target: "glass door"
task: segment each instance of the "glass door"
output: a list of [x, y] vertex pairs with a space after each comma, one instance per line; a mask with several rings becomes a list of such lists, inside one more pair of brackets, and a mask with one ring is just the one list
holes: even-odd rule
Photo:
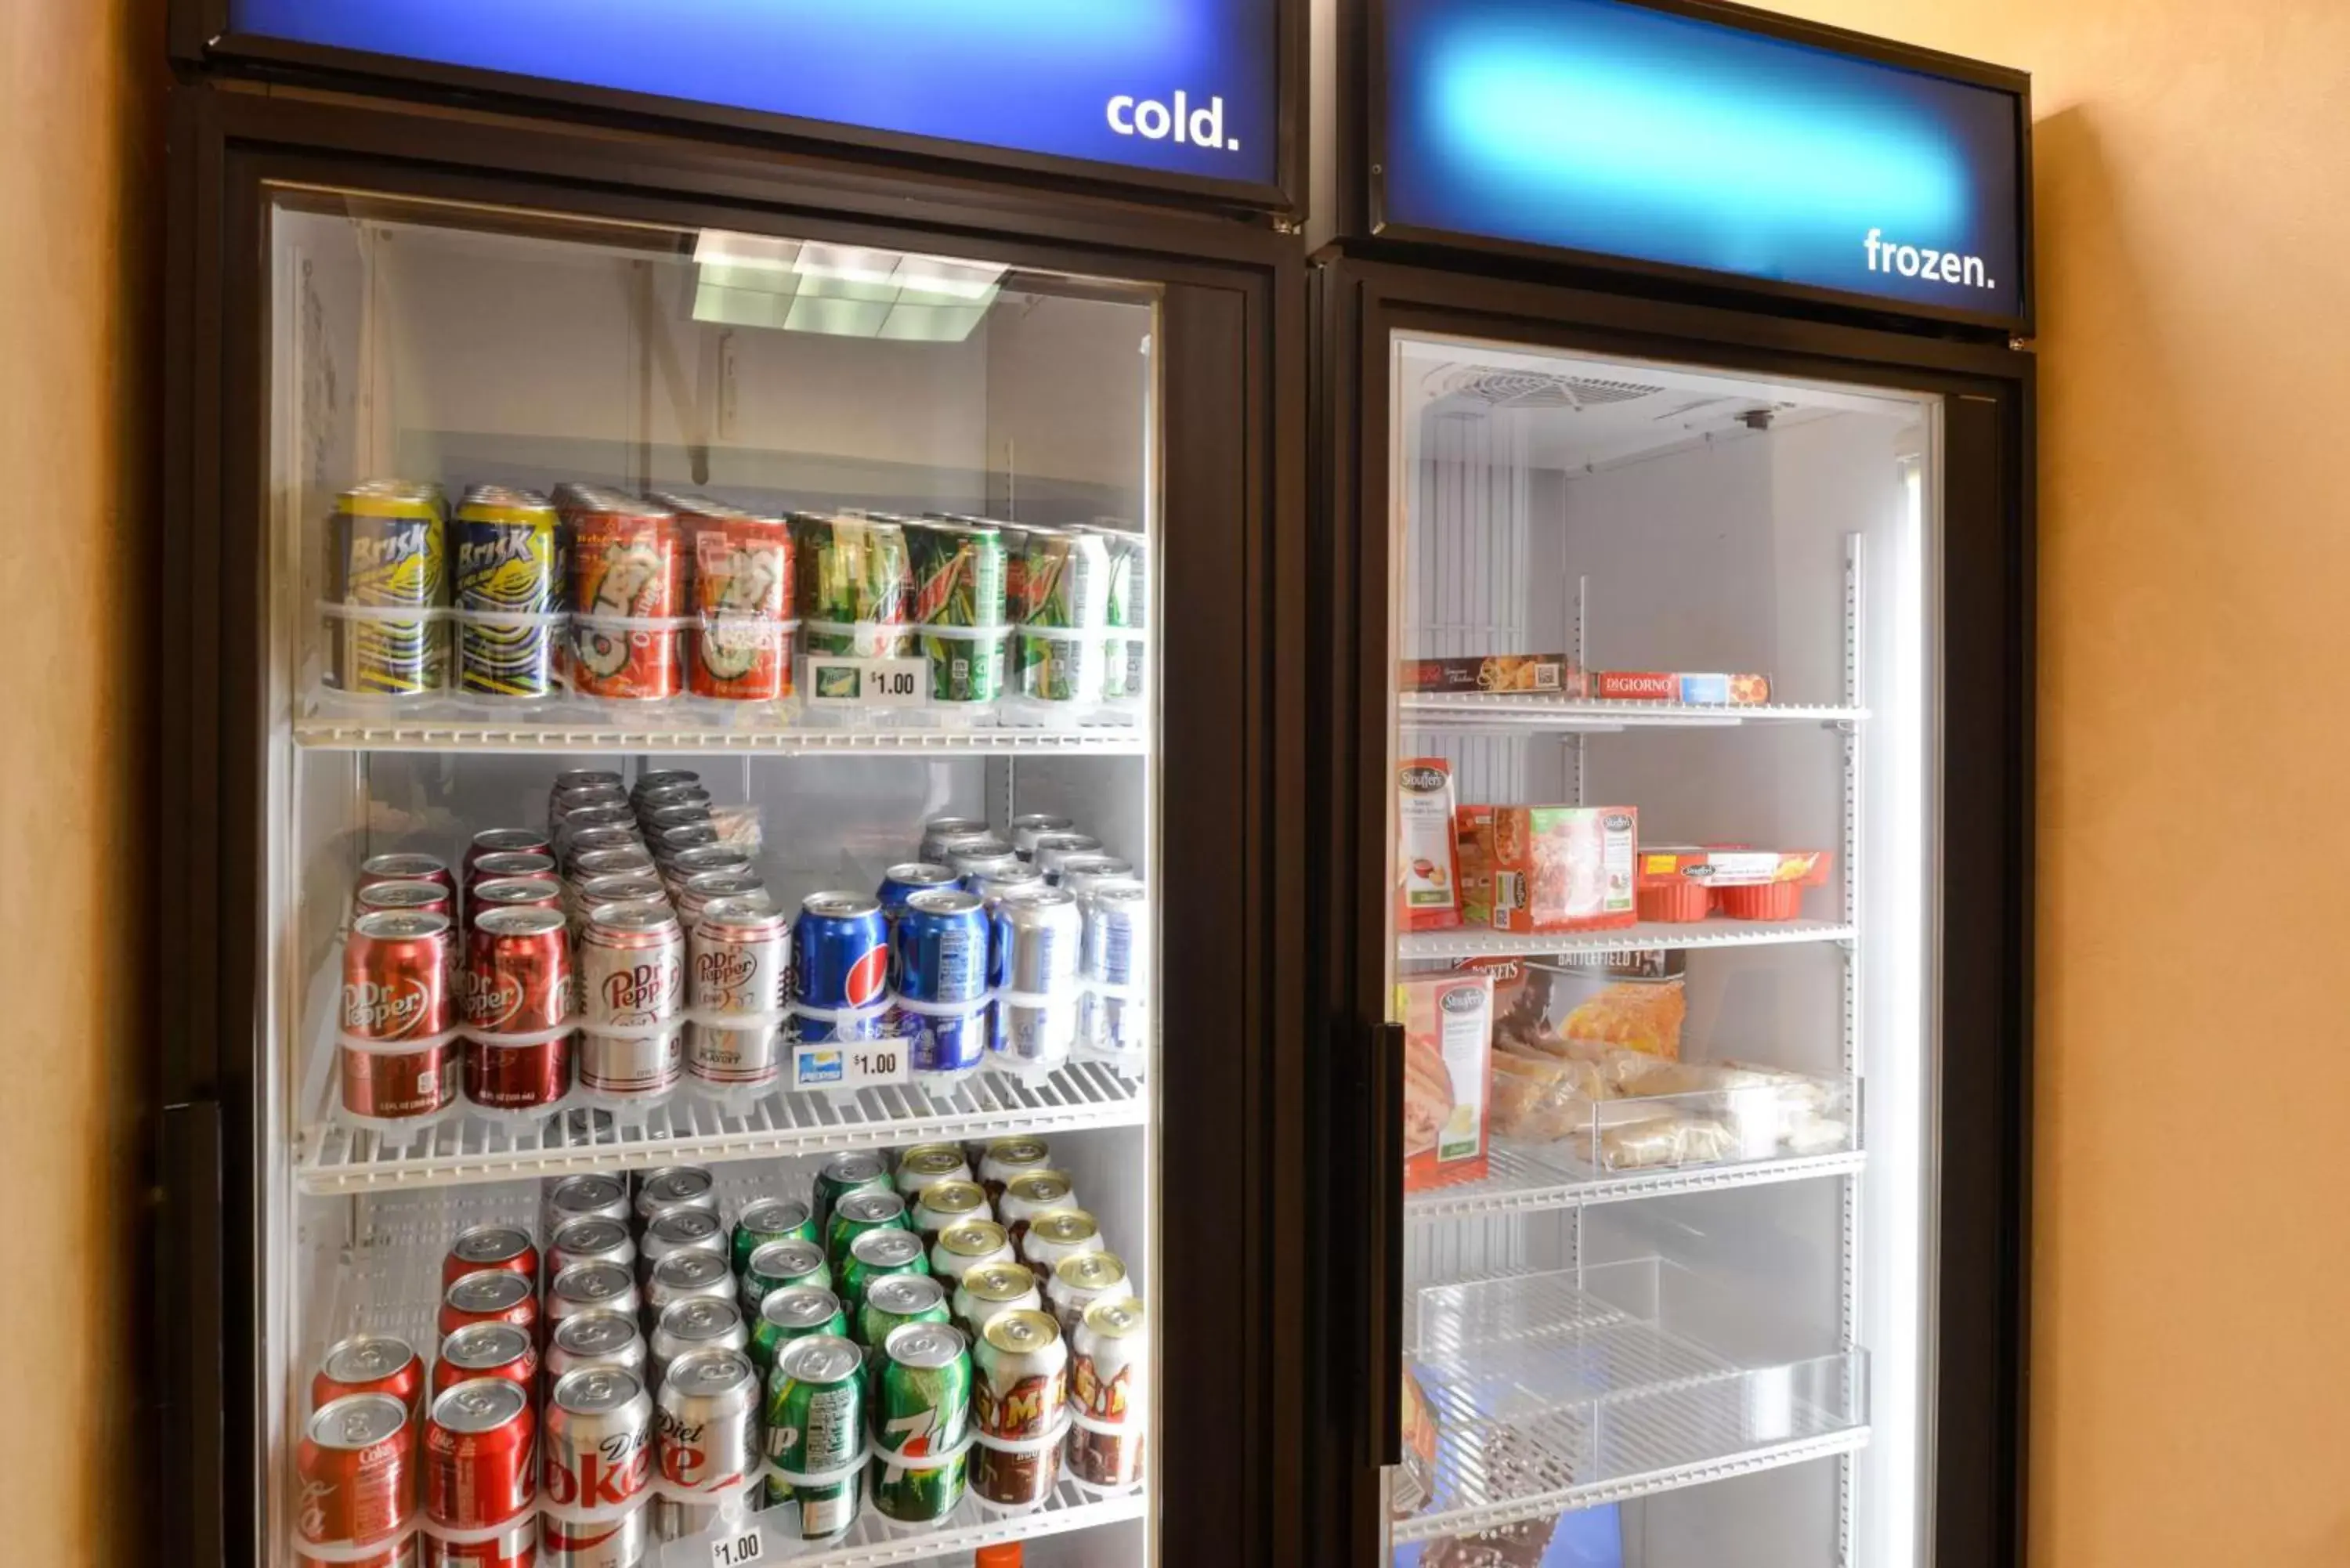
[[1399, 331], [1390, 339], [1388, 990], [1402, 1057], [1401, 1462], [1387, 1472], [1391, 1562], [1643, 1568], [1915, 1562], [1930, 1386], [1922, 1365], [1933, 1057], [1936, 688], [1939, 398]]
[[1161, 1305], [1159, 587], [1162, 291], [1144, 284], [806, 239], [282, 188], [268, 194], [268, 971], [262, 1012], [264, 1563], [658, 1564], [1024, 1562], [1098, 1568], [1149, 1561], [1160, 1479], [1159, 1337], [1185, 1330]]

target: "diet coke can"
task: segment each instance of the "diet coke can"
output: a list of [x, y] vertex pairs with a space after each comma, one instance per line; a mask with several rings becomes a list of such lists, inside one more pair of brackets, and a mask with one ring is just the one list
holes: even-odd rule
[[680, 1359], [703, 1350], [719, 1349], [745, 1350], [750, 1334], [742, 1306], [729, 1295], [692, 1296], [671, 1303], [659, 1314], [650, 1338], [647, 1383], [658, 1395], [671, 1366]]
[[[723, 1091], [772, 1085], [780, 1076], [782, 1013], [790, 994], [791, 925], [781, 912], [728, 897], [709, 903], [691, 930], [692, 1004], [697, 1015], [690, 1029], [686, 1069], [702, 1084]], [[694, 882], [715, 879], [706, 875]]]
[[654, 1459], [651, 1397], [635, 1375], [611, 1366], [591, 1366], [565, 1375], [549, 1395], [544, 1424], [540, 1546], [543, 1563], [566, 1568], [635, 1568], [649, 1555], [650, 1535], [646, 1499]]
[[681, 1074], [686, 943], [678, 919], [666, 905], [645, 903], [608, 906], [594, 912], [581, 940], [578, 956], [583, 1008], [577, 1047], [577, 1076], [582, 1087], [609, 1097], [649, 1102], [665, 1096], [675, 1086]]
[[550, 1387], [569, 1373], [589, 1366], [606, 1366], [626, 1371], [642, 1379], [646, 1372], [648, 1345], [633, 1314], [612, 1311], [590, 1311], [566, 1317], [556, 1324], [549, 1340], [544, 1364], [546, 1383]]
[[[417, 1429], [400, 1399], [383, 1394], [362, 1394], [334, 1400], [312, 1413], [297, 1452], [297, 1530], [303, 1543], [339, 1549], [335, 1559], [348, 1563], [348, 1549], [383, 1546], [386, 1553], [369, 1562], [404, 1564], [414, 1561], [407, 1538], [413, 1525], [417, 1490]], [[305, 1564], [321, 1560], [301, 1552]]]
[[588, 1218], [610, 1219], [626, 1226], [632, 1214], [626, 1179], [611, 1175], [591, 1173], [551, 1179], [544, 1188], [542, 1230], [551, 1235], [574, 1220]]
[[452, 1545], [435, 1539], [428, 1548], [428, 1560], [442, 1563], [509, 1563], [526, 1558], [535, 1524], [536, 1425], [526, 1386], [504, 1378], [485, 1377], [458, 1383], [434, 1399], [424, 1434], [425, 1514], [429, 1526], [453, 1532], [475, 1532], [510, 1527], [490, 1540]]
[[567, 1221], [556, 1231], [549, 1242], [546, 1262], [549, 1278], [576, 1264], [587, 1262], [611, 1262], [634, 1269], [638, 1248], [626, 1223], [598, 1215]]
[[435, 1397], [463, 1382], [489, 1377], [517, 1383], [527, 1391], [536, 1390], [539, 1358], [533, 1335], [516, 1325], [502, 1322], [469, 1324], [445, 1337], [433, 1368], [432, 1387]]
[[663, 1541], [681, 1540], [705, 1530], [717, 1519], [721, 1499], [741, 1492], [764, 1471], [760, 1411], [760, 1380], [743, 1348], [699, 1349], [671, 1363], [660, 1384], [655, 1420], [657, 1461], [665, 1491], [655, 1502], [655, 1534]]

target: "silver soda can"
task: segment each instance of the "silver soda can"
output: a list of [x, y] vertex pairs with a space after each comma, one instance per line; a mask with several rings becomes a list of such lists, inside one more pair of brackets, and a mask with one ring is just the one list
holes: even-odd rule
[[1109, 880], [1134, 880], [1134, 868], [1130, 861], [1102, 852], [1089, 852], [1066, 857], [1061, 865], [1059, 885], [1076, 895], [1082, 906], [1087, 902], [1097, 887]]
[[[782, 1012], [790, 993], [792, 922], [781, 912], [731, 897], [712, 901], [702, 911], [691, 937], [692, 1004], [697, 1015], [690, 1027], [686, 1069], [702, 1085], [727, 1091], [754, 1088], [775, 1083], [781, 1073]], [[714, 878], [707, 875], [693, 879], [698, 883]]]
[[715, 1216], [720, 1209], [714, 1176], [706, 1168], [690, 1166], [664, 1166], [635, 1172], [633, 1212], [640, 1227], [659, 1214], [671, 1209], [702, 1209]]
[[[699, 787], [702, 778], [696, 771], [689, 769], [654, 769], [641, 772], [630, 790], [631, 797], [640, 801], [644, 796], [674, 787]], [[619, 782], [617, 774], [609, 775], [616, 784]]]
[[713, 843], [682, 850], [670, 857], [663, 867], [663, 873], [674, 897], [692, 877], [712, 872], [754, 873], [755, 869], [750, 856], [740, 850], [720, 844]]
[[595, 791], [608, 790], [620, 793], [625, 799], [626, 786], [621, 774], [610, 770], [574, 769], [559, 772], [550, 784], [550, 811], [567, 792]]
[[690, 1251], [667, 1256], [653, 1267], [645, 1290], [645, 1314], [649, 1322], [657, 1324], [666, 1310], [691, 1300], [723, 1301], [731, 1303], [736, 1299], [737, 1286], [729, 1260], [723, 1251]]
[[549, 1388], [571, 1372], [592, 1366], [603, 1366], [626, 1371], [641, 1378], [646, 1375], [648, 1345], [632, 1313], [596, 1310], [570, 1315], [556, 1324], [543, 1363], [545, 1379]]
[[1070, 1393], [1075, 1422], [1066, 1446], [1069, 1472], [1084, 1488], [1107, 1491], [1127, 1490], [1141, 1479], [1144, 1434], [1148, 1427], [1149, 1351], [1148, 1323], [1141, 1302], [1130, 1296], [1097, 1301], [1088, 1307], [1071, 1338]]
[[949, 866], [956, 871], [967, 890], [987, 876], [1003, 873], [1022, 867], [1024, 863], [1008, 850], [968, 848], [962, 846], [953, 846], [949, 848]]
[[650, 870], [639, 874], [593, 877], [577, 885], [571, 903], [575, 917], [582, 922], [591, 922], [597, 912], [618, 904], [663, 902], [667, 898], [666, 888]]
[[658, 1393], [671, 1368], [681, 1358], [708, 1349], [746, 1350], [750, 1335], [742, 1308], [734, 1300], [696, 1295], [672, 1303], [660, 1312], [650, 1338], [649, 1383]]
[[651, 847], [654, 858], [664, 863], [680, 854], [691, 849], [720, 846], [719, 835], [714, 824], [704, 821], [656, 828], [651, 835]]
[[979, 875], [967, 879], [964, 884], [968, 890], [978, 895], [990, 909], [1008, 894], [1045, 886], [1042, 874], [1032, 865], [1021, 863], [1013, 867]]
[[1100, 840], [1090, 836], [1072, 831], [1058, 831], [1038, 835], [1031, 859], [1043, 873], [1048, 885], [1058, 886], [1064, 862], [1076, 856], [1101, 853], [1104, 847]]
[[[760, 1411], [760, 1379], [740, 1346], [698, 1350], [671, 1363], [660, 1385], [655, 1418], [657, 1465], [663, 1486], [654, 1503], [654, 1534], [662, 1541], [676, 1541], [700, 1533], [716, 1521], [722, 1498], [740, 1494], [764, 1469]], [[707, 1501], [689, 1501], [681, 1492]]]
[[1060, 1262], [1076, 1256], [1107, 1250], [1093, 1215], [1082, 1210], [1067, 1210], [1038, 1215], [1029, 1224], [1020, 1242], [1023, 1258], [1040, 1280], [1050, 1280]]
[[762, 877], [756, 872], [705, 872], [689, 878], [681, 888], [675, 902], [681, 919], [691, 929], [712, 902], [723, 899], [737, 901], [763, 909], [774, 907], [774, 900]]
[[1103, 1250], [1067, 1256], [1056, 1264], [1045, 1290], [1048, 1306], [1061, 1324], [1065, 1335], [1074, 1337], [1086, 1312], [1097, 1301], [1132, 1298], [1133, 1293], [1125, 1264], [1117, 1255]]
[[937, 815], [925, 821], [919, 851], [919, 860], [931, 864], [943, 864], [943, 846], [948, 839], [989, 833], [989, 825], [984, 819], [954, 815]]
[[574, 1220], [601, 1218], [626, 1223], [631, 1216], [629, 1189], [624, 1179], [604, 1174], [584, 1174], [551, 1179], [545, 1187], [542, 1201], [544, 1231], [551, 1235]]
[[608, 906], [594, 912], [580, 940], [577, 966], [583, 998], [583, 1027], [577, 1039], [577, 1075], [581, 1087], [609, 1099], [650, 1103], [673, 1090], [681, 1074], [686, 945], [682, 928], [668, 906], [648, 902]]
[[708, 803], [681, 798], [643, 807], [641, 821], [648, 829], [682, 826], [712, 822], [712, 814]]
[[1033, 860], [1037, 837], [1044, 834], [1075, 831], [1073, 819], [1058, 815], [1037, 813], [1016, 815], [1011, 819], [1007, 836], [1016, 853], [1023, 861]]
[[1066, 1061], [1076, 1042], [1079, 1021], [1079, 969], [1083, 934], [1082, 918], [1075, 896], [1063, 889], [1050, 888], [1006, 894], [991, 913], [991, 961], [1001, 988], [996, 1002], [991, 1047], [1000, 1064], [1019, 1068], [1036, 1069], [1054, 1067]]
[[1139, 1060], [1149, 1044], [1148, 963], [1151, 944], [1149, 900], [1146, 889], [1139, 883], [1114, 881], [1097, 886], [1085, 912], [1080, 971], [1086, 986], [1081, 1012], [1081, 1040], [1089, 1050]]
[[565, 1375], [549, 1394], [542, 1427], [540, 1562], [546, 1568], [639, 1568], [650, 1552], [649, 1501], [654, 1459], [652, 1399], [638, 1376], [614, 1366], [591, 1366]]
[[639, 1276], [650, 1280], [656, 1267], [669, 1258], [684, 1252], [702, 1251], [726, 1258], [729, 1232], [714, 1210], [678, 1207], [658, 1213], [644, 1225], [639, 1251]]
[[608, 1262], [577, 1264], [556, 1275], [546, 1295], [546, 1319], [558, 1325], [571, 1317], [597, 1312], [622, 1313], [633, 1318], [639, 1312], [640, 1300], [635, 1273], [625, 1266]]
[[639, 1251], [627, 1223], [598, 1216], [569, 1221], [555, 1231], [546, 1253], [546, 1265], [550, 1277], [575, 1264], [585, 1262], [609, 1262], [634, 1268]]
[[1022, 1176], [1053, 1169], [1050, 1147], [1045, 1139], [1031, 1135], [1016, 1135], [992, 1140], [983, 1151], [976, 1168], [976, 1178], [993, 1203], [1000, 1200], [1008, 1183]]

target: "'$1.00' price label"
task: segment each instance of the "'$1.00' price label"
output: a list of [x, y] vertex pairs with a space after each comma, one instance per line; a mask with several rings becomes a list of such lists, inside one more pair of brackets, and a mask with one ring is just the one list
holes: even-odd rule
[[742, 1568], [745, 1564], [764, 1563], [770, 1560], [766, 1540], [761, 1528], [753, 1522], [732, 1523], [722, 1521], [719, 1534], [711, 1541], [709, 1561], [712, 1568]]
[[902, 1040], [878, 1040], [798, 1044], [793, 1048], [790, 1086], [796, 1090], [859, 1088], [908, 1083], [910, 1063]]
[[928, 701], [929, 661], [920, 657], [858, 657], [824, 655], [808, 657], [803, 687], [812, 705], [836, 709], [880, 709], [923, 706]]

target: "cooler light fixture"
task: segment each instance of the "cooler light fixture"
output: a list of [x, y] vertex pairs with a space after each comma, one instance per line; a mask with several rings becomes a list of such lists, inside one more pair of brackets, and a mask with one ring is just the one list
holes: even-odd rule
[[969, 337], [999, 293], [1004, 267], [883, 249], [785, 240], [729, 231], [702, 230], [697, 239], [694, 319], [729, 325], [914, 341], [961, 342]]

